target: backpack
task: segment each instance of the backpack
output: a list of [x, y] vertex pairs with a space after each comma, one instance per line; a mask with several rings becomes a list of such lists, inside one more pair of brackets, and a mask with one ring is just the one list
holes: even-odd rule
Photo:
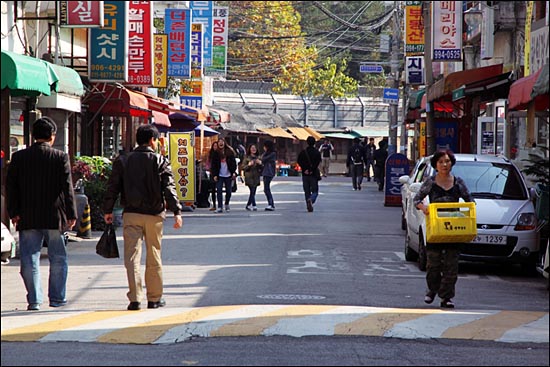
[[352, 152], [352, 160], [354, 164], [362, 164], [363, 160], [363, 156], [361, 148], [359, 146], [355, 146]]

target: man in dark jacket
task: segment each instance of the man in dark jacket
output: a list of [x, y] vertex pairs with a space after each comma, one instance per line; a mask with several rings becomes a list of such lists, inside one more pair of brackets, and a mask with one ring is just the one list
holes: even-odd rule
[[378, 184], [378, 190], [382, 192], [384, 188], [385, 174], [385, 163], [388, 157], [387, 145], [386, 140], [382, 139], [379, 143], [379, 148], [374, 152], [375, 168], [375, 174], [376, 180]]
[[123, 215], [124, 259], [128, 279], [129, 289], [127, 296], [130, 301], [127, 310], [140, 310], [143, 293], [140, 267], [142, 237], [146, 245], [146, 262], [145, 279], [147, 291], [148, 308], [156, 308], [165, 306], [165, 302], [162, 297], [163, 293], [161, 250], [163, 223], [165, 216], [165, 204], [174, 214], [174, 228], [181, 228], [183, 221], [181, 215], [181, 206], [176, 193], [174, 180], [170, 165], [167, 159], [161, 155], [156, 153], [159, 135], [158, 129], [151, 125], [142, 125], [137, 129], [136, 140], [139, 146], [129, 153], [121, 156], [114, 162], [112, 173], [109, 179], [107, 192], [104, 201], [104, 218], [106, 223], [113, 223], [113, 208], [119, 194], [121, 194], [121, 204], [124, 209]]
[[299, 154], [297, 162], [300, 166], [302, 170], [302, 180], [306, 203], [307, 211], [312, 213], [314, 204], [318, 195], [319, 189], [318, 182], [320, 178], [319, 165], [321, 161], [321, 153], [314, 147], [315, 141], [315, 137], [309, 136], [306, 141], [308, 146], [303, 150]]
[[54, 121], [47, 116], [34, 121], [32, 132], [35, 143], [28, 148], [14, 153], [8, 167], [6, 184], [8, 213], [19, 234], [20, 258], [20, 270], [27, 292], [28, 310], [39, 310], [43, 299], [40, 272], [40, 254], [43, 243], [48, 243], [48, 257], [50, 265], [48, 289], [49, 307], [58, 307], [66, 305], [66, 287], [68, 264], [64, 232], [74, 227], [77, 215], [69, 156], [65, 153], [53, 148], [57, 128]]
[[365, 156], [365, 151], [363, 147], [360, 143], [360, 139], [357, 137], [353, 139], [353, 144], [348, 152], [346, 164], [349, 170], [352, 180], [353, 190], [361, 190], [361, 186], [363, 179], [363, 171]]

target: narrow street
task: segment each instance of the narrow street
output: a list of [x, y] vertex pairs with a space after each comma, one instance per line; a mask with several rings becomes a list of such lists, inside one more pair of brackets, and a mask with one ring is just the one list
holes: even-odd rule
[[[101, 233], [95, 231], [93, 239], [69, 243], [68, 305], [60, 309], [49, 308], [45, 303], [38, 312], [26, 311], [25, 292], [19, 273], [19, 259], [2, 266], [2, 365], [46, 364], [111, 365], [159, 364], [152, 356], [146, 357], [148, 346], [180, 354], [181, 358], [163, 360], [160, 364], [175, 365], [192, 361], [196, 364], [324, 364], [328, 365], [371, 364], [417, 365], [445, 363], [436, 356], [450, 353], [454, 364], [503, 365], [548, 365], [549, 331], [549, 302], [544, 277], [523, 275], [519, 266], [461, 263], [454, 310], [440, 309], [438, 299], [431, 305], [424, 304], [425, 276], [414, 263], [404, 261], [400, 207], [383, 207], [384, 197], [374, 182], [364, 182], [362, 191], [352, 191], [351, 178], [332, 176], [321, 180], [321, 193], [313, 213], [307, 213], [299, 177], [276, 177], [273, 187], [276, 211], [262, 211], [266, 204], [261, 186], [257, 195], [259, 212], [248, 212], [244, 208], [249, 190], [241, 184], [231, 200], [231, 212], [218, 214], [203, 208], [184, 213], [184, 228], [178, 231], [173, 230], [171, 217], [166, 222], [163, 246], [165, 308], [152, 310], [126, 311], [126, 273], [121, 259], [104, 259], [95, 254], [95, 245]], [[48, 260], [43, 256], [41, 269], [44, 290], [47, 286]], [[25, 345], [30, 342], [45, 353], [25, 355]], [[378, 345], [377, 359], [367, 352], [367, 344]], [[337, 353], [326, 353], [335, 348], [334, 343], [347, 345]], [[424, 351], [418, 358], [402, 349]], [[122, 230], [117, 229], [119, 247], [122, 253]], [[471, 350], [477, 346], [483, 346], [483, 356]], [[216, 344], [221, 354], [213, 356]]]

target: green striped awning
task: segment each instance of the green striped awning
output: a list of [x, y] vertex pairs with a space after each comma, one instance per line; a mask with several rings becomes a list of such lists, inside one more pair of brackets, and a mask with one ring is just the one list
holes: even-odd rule
[[42, 94], [50, 96], [51, 92], [56, 90], [59, 79], [53, 69], [48, 66], [48, 63], [42, 60], [8, 51], [2, 50], [1, 57], [1, 78], [0, 85], [1, 89], [8, 88], [12, 96], [20, 96], [22, 95], [35, 96]]
[[56, 92], [71, 95], [77, 96], [81, 96], [85, 93], [82, 81], [79, 74], [74, 70], [70, 68], [50, 63], [46, 63], [52, 69], [58, 77], [59, 81], [56, 86]]
[[426, 90], [424, 89], [420, 89], [422, 90], [414, 90], [409, 93], [408, 105], [408, 109], [412, 110], [417, 109], [421, 107], [421, 102]]

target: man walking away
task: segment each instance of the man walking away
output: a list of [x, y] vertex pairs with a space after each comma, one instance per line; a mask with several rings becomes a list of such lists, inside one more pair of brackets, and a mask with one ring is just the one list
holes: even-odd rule
[[297, 161], [302, 170], [302, 180], [306, 203], [306, 205], [308, 212], [313, 212], [313, 204], [315, 203], [318, 196], [319, 188], [318, 184], [320, 175], [318, 167], [321, 161], [321, 155], [318, 150], [314, 148], [315, 141], [315, 137], [309, 136], [306, 141], [308, 146], [300, 152]]
[[118, 158], [114, 163], [112, 171], [104, 201], [104, 218], [106, 223], [113, 223], [113, 207], [120, 193], [123, 209], [124, 262], [126, 268], [129, 287], [127, 296], [130, 301], [127, 310], [140, 310], [143, 293], [140, 266], [142, 246], [142, 237], [145, 241], [146, 249], [146, 261], [145, 280], [147, 292], [148, 308], [156, 308], [165, 306], [163, 295], [162, 263], [161, 258], [161, 246], [163, 231], [163, 224], [165, 217], [165, 199], [167, 207], [174, 213], [174, 228], [181, 228], [183, 221], [181, 215], [181, 205], [177, 197], [173, 176], [169, 162], [165, 157], [156, 153], [159, 135], [158, 130], [152, 125], [142, 125], [137, 129], [136, 138], [138, 146], [131, 152]]
[[322, 160], [321, 169], [323, 177], [327, 177], [329, 173], [330, 160], [332, 155], [333, 150], [334, 152], [334, 148], [333, 146], [328, 139], [325, 139], [319, 150], [321, 153]]
[[364, 150], [360, 143], [360, 139], [357, 137], [353, 139], [353, 144], [348, 153], [347, 160], [346, 164], [350, 172], [352, 179], [353, 190], [361, 190], [361, 186], [363, 178], [363, 169], [365, 154]]
[[366, 158], [365, 162], [366, 176], [368, 181], [370, 182], [371, 180], [371, 174], [370, 172], [372, 167], [373, 176], [375, 181], [376, 181], [375, 175], [374, 154], [376, 147], [374, 142], [374, 138], [369, 138], [369, 142], [365, 147], [365, 152]]
[[388, 156], [387, 147], [385, 140], [379, 141], [379, 149], [376, 150], [374, 154], [375, 166], [375, 171], [376, 179], [378, 183], [378, 190], [382, 192], [384, 188], [385, 174], [385, 163]]
[[35, 143], [28, 148], [14, 153], [8, 167], [6, 184], [7, 196], [7, 207], [9, 216], [19, 232], [20, 260], [20, 270], [27, 292], [27, 310], [39, 310], [43, 300], [40, 271], [40, 255], [43, 244], [47, 243], [48, 260], [50, 264], [48, 288], [49, 307], [60, 307], [66, 305], [66, 285], [68, 270], [68, 262], [64, 232], [74, 227], [77, 215], [69, 156], [65, 153], [52, 147], [54, 143], [57, 129], [55, 122], [47, 116], [34, 121], [32, 132]]

